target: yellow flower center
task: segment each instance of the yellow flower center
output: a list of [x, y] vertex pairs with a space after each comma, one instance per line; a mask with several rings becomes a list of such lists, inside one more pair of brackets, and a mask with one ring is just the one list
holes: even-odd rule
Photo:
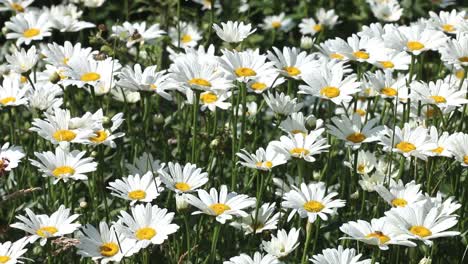
[[69, 58], [65, 58], [67, 57], [63, 58], [62, 62], [64, 63], [62, 64], [68, 65]]
[[344, 58], [344, 56], [340, 54], [337, 53], [333, 53], [329, 55], [330, 57], [330, 58], [339, 60], [343, 60]]
[[271, 24], [272, 27], [276, 29], [281, 27], [282, 23], [279, 21], [273, 21]]
[[16, 101], [16, 98], [14, 97], [5, 97], [7, 98], [0, 99], [0, 104], [4, 105], [8, 105], [6, 104], [14, 102]]
[[456, 31], [455, 30], [455, 29], [454, 25], [448, 24], [444, 24], [442, 27], [443, 31], [451, 33], [450, 32]]
[[461, 62], [468, 62], [468, 56], [464, 56], [457, 59], [460, 61]]
[[146, 192], [142, 190], [133, 190], [135, 191], [131, 191], [128, 193], [128, 197], [133, 200], [141, 200], [145, 198], [146, 196]]
[[260, 161], [256, 163], [257, 168], [258, 167], [271, 168], [273, 165], [274, 164], [270, 161], [268, 161], [262, 162]]
[[352, 142], [355, 143], [360, 143], [366, 139], [366, 136], [363, 134], [359, 132], [354, 132], [356, 133], [351, 134], [346, 137], [347, 140]]
[[213, 93], [209, 92], [208, 92], [200, 95], [200, 99], [204, 104], [208, 104], [216, 102], [218, 99], [217, 95]]
[[103, 244], [99, 247], [100, 254], [105, 257], [111, 257], [117, 254], [119, 250], [119, 245], [113, 242], [108, 242]]
[[330, 86], [326, 86], [320, 90], [320, 94], [323, 96], [330, 98], [334, 98], [340, 95], [340, 90], [336, 87]]
[[258, 82], [256, 82], [251, 85], [251, 89], [258, 91], [261, 91], [267, 88], [267, 85], [264, 83]]
[[40, 30], [36, 28], [31, 28], [29, 29], [28, 29], [23, 32], [23, 36], [26, 38], [31, 38], [40, 34]]
[[323, 28], [324, 27], [320, 24], [317, 24], [313, 26], [313, 30], [317, 32], [321, 31]]
[[438, 154], [441, 154], [444, 150], [444, 148], [439, 146], [439, 147], [436, 148], [431, 151]]
[[8, 256], [0, 256], [0, 263], [2, 263], [3, 264], [8, 262], [11, 258]]
[[321, 211], [321, 210], [326, 207], [320, 202], [313, 200], [306, 202], [303, 206], [306, 211], [310, 212], [314, 212], [316, 213]]
[[447, 102], [445, 97], [436, 95], [434, 96], [430, 96], [434, 101], [436, 103], [445, 103]]
[[396, 198], [392, 200], [391, 203], [394, 207], [405, 207], [407, 205], [407, 201], [405, 199], [401, 198]]
[[381, 93], [387, 96], [392, 97], [397, 95], [398, 93], [399, 92], [395, 89], [391, 87], [385, 87], [381, 89]]
[[217, 204], [213, 204], [210, 206], [209, 207], [215, 214], [216, 215], [218, 216], [222, 214], [226, 211], [231, 209], [228, 205], [220, 203], [215, 203]]
[[185, 34], [181, 37], [181, 42], [185, 44], [192, 41], [192, 39], [191, 35]]
[[24, 7], [21, 5], [17, 3], [12, 3], [11, 6], [11, 8], [17, 12], [24, 12]]
[[245, 67], [240, 67], [235, 70], [236, 75], [239, 77], [249, 77], [256, 76], [257, 74], [253, 69]]
[[135, 235], [138, 240], [150, 240], [157, 234], [156, 230], [150, 227], [143, 227], [145, 228], [141, 228], [136, 231]]
[[394, 66], [395, 66], [393, 62], [389, 61], [379, 61], [380, 64], [383, 68], [388, 69], [394, 68]]
[[71, 175], [75, 173], [75, 169], [69, 166], [62, 166], [55, 168], [52, 172], [52, 173], [55, 177], [60, 178], [64, 175]]
[[41, 237], [46, 238], [51, 236], [55, 234], [59, 230], [56, 227], [52, 226], [45, 226], [40, 228], [36, 231], [36, 234]]
[[[461, 79], [460, 80], [464, 78], [465, 74], [465, 73], [464, 69], [459, 69], [461, 70], [457, 70], [455, 73], [455, 77], [456, 75], [457, 79]], [[461, 57], [464, 58], [466, 57]]]
[[183, 192], [187, 191], [191, 189], [190, 185], [184, 182], [178, 182], [173, 186], [177, 189]]
[[104, 141], [108, 138], [108, 135], [106, 131], [102, 130], [94, 132], [97, 135], [89, 138], [90, 141], [94, 143], [100, 143]]
[[363, 164], [359, 164], [357, 168], [357, 171], [361, 174], [363, 174], [365, 170], [366, 166]]
[[463, 162], [466, 164], [468, 164], [468, 155], [465, 155], [463, 158]]
[[427, 228], [423, 226], [412, 226], [409, 230], [411, 233], [417, 236], [422, 237], [426, 237], [432, 235], [432, 232]]
[[20, 78], [20, 82], [23, 84], [27, 82], [28, 80], [26, 76], [21, 75]]
[[307, 133], [301, 130], [295, 129], [290, 132], [293, 134], [301, 134], [305, 135]]
[[356, 109], [356, 111], [355, 112], [359, 114], [361, 116], [365, 116], [366, 115], [366, 111], [362, 109]]
[[151, 84], [150, 87], [151, 89], [156, 90], [157, 88], [158, 87], [154, 84]]
[[294, 149], [290, 150], [290, 153], [294, 156], [308, 155], [310, 152], [309, 150], [302, 148], [292, 148]]
[[300, 74], [302, 72], [299, 69], [293, 66], [288, 66], [290, 67], [284, 67], [283, 69], [287, 72], [289, 76], [296, 76]]
[[425, 46], [421, 42], [415, 41], [408, 41], [407, 43], [407, 47], [410, 51], [414, 51], [423, 49]]
[[396, 144], [396, 148], [403, 152], [407, 153], [415, 150], [416, 149], [415, 145], [409, 142], [403, 141]]
[[378, 238], [379, 240], [379, 244], [384, 244], [389, 241], [390, 241], [390, 238], [379, 231], [376, 231], [374, 232], [367, 235], [366, 234], [366, 238]]
[[365, 60], [369, 59], [369, 54], [367, 52], [361, 51], [357, 51], [352, 54], [356, 57], [356, 58]]
[[211, 87], [211, 83], [207, 80], [200, 78], [194, 78], [190, 80], [189, 79], [188, 84], [193, 85], [203, 86], [207, 87]]
[[99, 76], [101, 75], [95, 72], [89, 72], [84, 74], [80, 77], [81, 82], [82, 81], [87, 82], [95, 81], [99, 80], [101, 76]]
[[58, 130], [53, 134], [53, 138], [57, 141], [65, 141], [69, 142], [75, 139], [75, 138], [77, 134], [74, 132], [70, 130]]

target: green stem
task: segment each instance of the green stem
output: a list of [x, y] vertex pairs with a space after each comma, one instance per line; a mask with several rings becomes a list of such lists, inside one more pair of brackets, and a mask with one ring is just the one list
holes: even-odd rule
[[306, 230], [306, 239], [304, 247], [304, 249], [302, 257], [301, 264], [306, 264], [307, 262], [307, 253], [310, 242], [313, 226], [311, 222], [307, 221]]
[[192, 118], [193, 116], [192, 123], [192, 145], [191, 162], [193, 163], [197, 163], [196, 156], [197, 141], [198, 125], [199, 104], [200, 96], [200, 91], [195, 90], [192, 104], [193, 102], [193, 107]]

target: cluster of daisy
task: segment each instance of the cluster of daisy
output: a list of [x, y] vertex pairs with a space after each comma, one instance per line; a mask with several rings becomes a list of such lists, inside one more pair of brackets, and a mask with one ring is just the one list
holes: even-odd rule
[[[192, 21], [179, 21], [173, 26], [126, 21], [112, 26], [109, 35], [105, 26], [99, 26], [93, 40], [104, 44], [100, 50], [67, 41], [61, 44], [52, 41], [53, 29], [63, 32], [77, 32], [94, 28], [94, 24], [80, 20], [83, 14], [79, 6], [98, 8], [106, 1], [86, 0], [49, 7], [35, 8], [32, 0], [3, 0], [1, 10], [11, 12], [10, 20], [5, 22], [6, 38], [15, 44], [6, 48], [5, 66], [1, 66], [0, 108], [16, 126], [22, 126], [18, 112], [26, 112], [31, 121], [25, 131], [31, 132], [32, 145], [16, 146], [21, 140], [11, 125], [8, 138], [14, 144], [4, 143], [0, 151], [0, 176], [15, 182], [25, 158], [43, 178], [44, 192], [56, 210], [49, 214], [37, 214], [27, 207], [11, 226], [27, 233], [20, 240], [0, 244], [0, 263], [19, 263], [31, 243], [45, 246], [48, 240], [68, 239], [80, 256], [102, 263], [116, 262], [141, 256], [147, 261], [146, 251], [155, 245], [166, 244], [179, 231], [178, 218], [184, 217], [186, 250], [188, 260], [194, 251], [190, 246], [191, 235], [200, 232], [200, 222], [212, 227], [211, 252], [206, 255], [206, 262], [214, 263], [220, 259], [226, 264], [260, 263], [264, 264], [293, 263], [302, 255], [302, 263], [373, 263], [356, 249], [337, 246], [315, 253], [318, 237], [324, 229], [339, 228], [341, 239], [352, 239], [387, 251], [392, 244], [415, 248], [418, 240], [430, 247], [435, 239], [460, 235], [459, 231], [450, 230], [460, 222], [455, 212], [463, 205], [434, 186], [432, 168], [444, 162], [465, 172], [468, 165], [467, 100], [468, 42], [468, 19], [465, 11], [440, 11], [406, 25], [373, 23], [346, 38], [325, 38], [341, 22], [334, 9], [318, 8], [313, 16], [296, 21], [284, 13], [265, 17], [259, 28], [242, 21], [214, 22], [204, 29]], [[253, 239], [258, 249], [239, 247], [247, 252], [231, 257], [216, 249], [222, 225]], [[85, 223], [86, 203], [82, 206], [83, 214], [74, 214], [75, 186], [80, 186], [103, 203], [106, 219], [99, 219], [96, 225]], [[397, 1], [367, 1], [375, 17], [384, 22], [398, 22], [404, 11]], [[301, 35], [301, 48], [277, 44], [276, 38], [292, 32], [297, 24]], [[188, 133], [191, 121], [192, 138], [165, 139], [164, 131], [156, 130], [154, 123]], [[273, 38], [267, 51], [244, 44], [260, 32]], [[177, 143], [177, 150], [161, 150], [163, 162], [153, 157], [150, 137], [157, 137], [170, 148]], [[356, 220], [344, 223], [341, 213], [359, 197], [362, 201], [360, 212], [349, 213]], [[230, 159], [211, 151], [206, 159], [203, 147], [216, 148], [220, 141], [229, 146]], [[222, 1], [195, 1], [205, 10], [222, 13]], [[216, 33], [222, 46], [202, 43], [206, 31]], [[378, 219], [379, 204], [367, 204], [366, 195], [373, 195], [388, 208]], [[166, 119], [151, 115], [155, 107], [176, 109]], [[439, 64], [438, 76], [426, 76], [435, 69], [425, 67], [424, 57]], [[90, 97], [95, 111], [84, 111], [80, 101]], [[62, 188], [64, 196], [57, 204], [53, 188]], [[179, 146], [191, 142], [191, 155], [181, 152]], [[425, 186], [417, 183], [422, 181], [417, 165], [425, 167]], [[238, 12], [245, 13], [252, 7], [242, 0]], [[374, 212], [370, 221], [358, 218], [367, 210]], [[187, 222], [189, 216], [200, 221], [196, 230]], [[141, 154], [137, 141], [148, 145], [148, 151]], [[103, 169], [108, 165], [114, 173], [118, 175], [104, 175]], [[222, 122], [223, 138], [218, 137], [218, 119]], [[457, 195], [462, 171], [453, 184]], [[138, 146], [128, 154], [125, 148], [133, 143]], [[160, 58], [153, 57], [161, 45]], [[332, 165], [332, 155], [341, 161]], [[266, 129], [259, 124], [268, 119]], [[130, 158], [122, 167], [122, 157]], [[239, 171], [250, 177], [241, 179]], [[114, 198], [110, 203], [106, 191]], [[450, 0], [439, 5], [450, 6]], [[135, 114], [127, 108], [134, 105]], [[37, 209], [52, 212], [49, 207]], [[214, 138], [208, 145], [204, 140]], [[125, 134], [122, 126], [127, 121]]]

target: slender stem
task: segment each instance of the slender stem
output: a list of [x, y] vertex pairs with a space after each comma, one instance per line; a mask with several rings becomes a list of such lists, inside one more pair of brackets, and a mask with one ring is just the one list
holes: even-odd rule
[[306, 230], [306, 239], [304, 247], [304, 249], [302, 257], [301, 264], [306, 264], [307, 262], [307, 253], [310, 242], [313, 226], [311, 222], [307, 221]]
[[222, 224], [216, 224], [215, 228], [213, 232], [211, 248], [210, 254], [209, 259], [210, 257], [210, 263], [213, 264], [216, 262], [216, 254], [217, 242], [219, 235]]
[[196, 156], [197, 141], [198, 125], [199, 104], [200, 96], [200, 91], [195, 90], [192, 104], [193, 102], [193, 107], [192, 118], [193, 116], [192, 123], [192, 145], [191, 162], [193, 163], [197, 163]]

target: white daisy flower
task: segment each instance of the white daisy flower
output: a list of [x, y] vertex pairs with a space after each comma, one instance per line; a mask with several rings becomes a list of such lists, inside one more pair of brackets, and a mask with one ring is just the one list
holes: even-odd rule
[[366, 143], [377, 141], [379, 140], [379, 134], [383, 131], [383, 126], [378, 126], [380, 118], [369, 119], [364, 125], [359, 113], [354, 113], [352, 119], [348, 118], [345, 114], [340, 117], [342, 118], [334, 117], [331, 120], [333, 124], [328, 124], [327, 126], [329, 130], [328, 132], [336, 137], [341, 140], [344, 140], [347, 145], [351, 145], [353, 149], [357, 149], [361, 147], [361, 144]]
[[65, 206], [61, 205], [58, 210], [53, 213], [49, 216], [44, 214], [38, 215], [34, 214], [29, 208], [25, 209], [27, 216], [20, 215], [15, 217], [21, 221], [10, 225], [10, 226], [24, 231], [30, 234], [28, 239], [29, 243], [33, 243], [40, 238], [40, 245], [43, 246], [46, 244], [48, 238], [57, 237], [73, 233], [76, 229], [80, 228], [80, 224], [72, 223], [80, 216], [77, 214], [70, 215], [70, 209], [65, 208]]
[[459, 132], [449, 136], [448, 143], [448, 149], [453, 155], [457, 161], [461, 163], [462, 166], [467, 167], [468, 167], [468, 134], [462, 133], [463, 132]]
[[250, 80], [247, 84], [248, 92], [253, 92], [257, 94], [260, 94], [269, 89], [274, 88], [280, 85], [285, 82], [284, 78], [279, 76], [278, 72], [273, 72], [275, 73], [261, 75], [254, 79]]
[[113, 99], [123, 103], [134, 104], [139, 101], [141, 100], [141, 98], [140, 93], [132, 90], [120, 87], [119, 87], [115, 89], [111, 89], [110, 93]]
[[360, 261], [362, 254], [356, 254], [356, 250], [347, 248], [345, 249], [340, 245], [338, 249], [332, 248], [324, 249], [321, 254], [314, 255], [310, 261], [315, 264], [371, 264], [373, 260], [369, 259], [361, 260]]
[[326, 189], [325, 183], [321, 182], [317, 183], [311, 183], [307, 185], [301, 182], [300, 189], [295, 186], [292, 186], [292, 190], [284, 194], [283, 197], [282, 207], [292, 209], [292, 211], [288, 217], [289, 222], [297, 212], [301, 218], [308, 218], [308, 222], [313, 223], [319, 217], [324, 221], [328, 220], [328, 215], [334, 215], [336, 208], [345, 207], [345, 201], [340, 199], [331, 199], [339, 194], [334, 192], [325, 195]]
[[275, 167], [286, 163], [287, 159], [285, 155], [276, 151], [273, 145], [268, 145], [266, 149], [260, 148], [256, 150], [255, 154], [251, 154], [244, 149], [240, 149], [242, 151], [236, 154], [242, 161], [238, 161], [241, 165], [246, 167], [265, 171], [269, 171]]
[[311, 131], [306, 136], [300, 133], [296, 134], [291, 134], [287, 136], [281, 136], [280, 141], [273, 141], [269, 143], [280, 153], [284, 155], [289, 158], [299, 158], [303, 159], [308, 162], [315, 162], [313, 155], [317, 155], [321, 153], [326, 151], [330, 147], [327, 143], [327, 139], [321, 136], [324, 131], [324, 128]]
[[397, 70], [404, 71], [408, 70], [411, 62], [411, 56], [406, 52], [402, 51], [398, 51], [390, 49], [370, 49], [370, 56], [374, 59], [373, 65], [385, 71], [392, 71]]
[[286, 32], [290, 31], [294, 26], [294, 23], [291, 18], [286, 18], [284, 12], [277, 15], [269, 16], [265, 17], [261, 26], [263, 29], [268, 30], [280, 30]]
[[46, 12], [39, 13], [41, 12], [30, 11], [25, 13], [20, 13], [12, 17], [10, 21], [5, 22], [5, 26], [10, 32], [6, 34], [6, 39], [16, 39], [16, 45], [19, 46], [24, 43], [24, 44], [29, 45], [33, 41], [37, 40], [41, 40], [45, 37], [51, 36], [50, 28], [51, 24], [49, 14]]
[[439, 79], [435, 82], [423, 83], [425, 82], [415, 82], [411, 83], [411, 98], [416, 101], [420, 101], [424, 104], [434, 104], [440, 109], [445, 112], [445, 110], [453, 109], [454, 107], [458, 107], [468, 103], [468, 99], [466, 99], [466, 91], [462, 90], [459, 90], [457, 86]]
[[[374, 153], [369, 151], [359, 150], [358, 154], [357, 165], [357, 169], [356, 167], [355, 170], [358, 174], [365, 175], [370, 174], [374, 169], [377, 165], [377, 160]], [[345, 166], [349, 167], [354, 169], [353, 167], [354, 165], [350, 162], [344, 162]]]
[[372, 245], [378, 246], [382, 250], [388, 250], [390, 245], [401, 245], [410, 247], [414, 247], [417, 245], [415, 243], [407, 240], [412, 237], [408, 235], [401, 232], [400, 229], [394, 227], [386, 217], [384, 217], [377, 219], [372, 219], [370, 223], [366, 221], [362, 220], [357, 220], [357, 222], [351, 221], [342, 225], [339, 229], [348, 236], [339, 239], [348, 239], [360, 241], [367, 244]]
[[46, 49], [44, 49], [40, 52], [45, 56], [44, 60], [49, 63], [56, 66], [61, 67], [68, 67], [68, 62], [72, 59], [78, 58], [82, 58], [91, 59], [92, 54], [97, 52], [93, 52], [91, 48], [82, 48], [81, 42], [74, 45], [70, 41], [65, 41], [63, 46], [56, 43], [48, 44]]
[[394, 22], [399, 20], [403, 13], [403, 9], [400, 5], [398, 1], [394, 0], [387, 0], [383, 1], [379, 0], [367, 0], [370, 6], [372, 12], [375, 17], [380, 20], [387, 22]]
[[328, 29], [332, 29], [339, 23], [341, 23], [337, 20], [340, 18], [336, 15], [336, 13], [334, 9], [325, 10], [324, 8], [320, 8], [316, 11], [315, 15], [316, 19], [317, 19], [318, 23], [324, 26]]
[[23, 238], [13, 242], [7, 241], [3, 243], [0, 243], [0, 263], [4, 264], [8, 264], [23, 263], [21, 260], [27, 258], [22, 257], [27, 251], [28, 250], [24, 248], [28, 243], [27, 238]]
[[24, 73], [28, 72], [35, 66], [39, 59], [35, 46], [31, 46], [27, 51], [25, 49], [21, 48], [21, 50], [14, 50], [12, 54], [10, 55], [5, 55], [5, 58], [9, 64], [9, 68], [14, 71], [18, 73]]
[[132, 240], [135, 248], [146, 248], [151, 245], [159, 245], [168, 239], [168, 235], [175, 233], [179, 228], [178, 224], [173, 224], [174, 213], [168, 213], [167, 209], [160, 208], [156, 205], [147, 204], [143, 205], [139, 204], [134, 207], [131, 207], [131, 215], [124, 211], [120, 211], [119, 221], [115, 225], [116, 232], [123, 235], [127, 239]]
[[413, 181], [405, 184], [400, 180], [396, 182], [391, 178], [389, 189], [382, 185], [376, 187], [377, 193], [390, 205], [394, 207], [404, 207], [423, 202], [427, 200], [420, 189], [421, 185], [417, 184]]
[[100, 222], [98, 231], [94, 226], [88, 224], [83, 227], [79, 236], [80, 243], [76, 246], [78, 250], [78, 254], [84, 257], [89, 257], [98, 262], [104, 264], [111, 262], [119, 262], [125, 257], [133, 255], [139, 248], [135, 246], [134, 241], [125, 238], [123, 234], [118, 234], [116, 231], [115, 226], [108, 227], [107, 223], [103, 222]]
[[77, 181], [80, 180], [88, 180], [86, 174], [97, 170], [97, 164], [91, 157], [83, 158], [86, 153], [85, 151], [79, 152], [81, 151], [75, 150], [70, 152], [59, 147], [57, 147], [54, 153], [49, 151], [40, 153], [36, 151], [34, 154], [39, 160], [30, 159], [32, 165], [38, 168], [43, 173], [43, 177], [50, 177], [54, 178], [54, 185], [62, 179], [65, 183], [70, 179]]
[[[217, 108], [225, 110], [231, 107], [231, 102], [226, 102], [232, 95], [232, 93], [228, 91], [217, 90], [213, 89], [213, 90], [206, 91], [201, 93], [199, 98], [201, 111], [203, 111], [208, 108], [212, 112], [216, 111]], [[190, 89], [186, 90], [187, 104], [193, 104], [194, 98], [194, 92]]]
[[142, 45], [146, 42], [153, 43], [155, 39], [159, 38], [165, 34], [166, 32], [160, 29], [160, 25], [156, 23], [152, 25], [148, 28], [146, 28], [146, 21], [139, 23], [131, 23], [126, 21], [121, 25], [116, 25], [112, 26], [112, 35], [117, 37], [121, 40], [126, 42], [126, 46], [129, 48], [136, 44]]
[[228, 220], [230, 220], [234, 217], [245, 217], [249, 214], [242, 210], [254, 206], [256, 202], [256, 198], [251, 198], [246, 195], [233, 193], [235, 192], [228, 193], [226, 185], [221, 185], [219, 193], [215, 188], [211, 188], [209, 193], [204, 190], [198, 190], [198, 197], [190, 194], [186, 194], [186, 198], [188, 202], [199, 210], [192, 213], [194, 215], [203, 213], [208, 215], [215, 216], [217, 221], [223, 224]]
[[171, 39], [174, 46], [184, 48], [189, 47], [193, 47], [197, 46], [198, 42], [202, 39], [202, 35], [198, 28], [197, 28], [195, 24], [183, 22], [180, 22], [180, 35], [179, 33], [177, 29], [178, 28], [170, 28], [169, 31], [169, 35]]
[[182, 166], [178, 163], [169, 162], [165, 168], [164, 167], [158, 170], [161, 180], [165, 185], [169, 189], [176, 192], [177, 194], [184, 193], [193, 192], [208, 182], [208, 172], [202, 172], [202, 169], [197, 167], [195, 164], [188, 163]]
[[160, 179], [154, 177], [152, 172], [148, 170], [148, 172], [141, 176], [138, 174], [134, 175], [130, 175], [121, 179], [118, 179], [113, 182], [110, 182], [107, 188], [112, 191], [111, 195], [130, 201], [130, 205], [133, 205], [138, 202], [144, 202], [149, 203], [158, 197], [163, 190]]
[[22, 158], [25, 157], [25, 154], [22, 148], [23, 147], [15, 146], [10, 146], [10, 142], [9, 144], [8, 142], [3, 144], [0, 150], [0, 176], [4, 174], [6, 172], [8, 172], [17, 167]]
[[251, 80], [254, 80], [260, 76], [265, 76], [274, 74], [277, 71], [272, 67], [273, 63], [271, 62], [266, 62], [267, 56], [260, 54], [258, 49], [254, 50], [247, 50], [242, 52], [225, 50], [222, 51], [223, 55], [220, 60], [220, 65], [226, 73], [228, 78], [232, 80], [236, 80], [242, 82], [247, 82]]
[[444, 32], [450, 34], [456, 34], [461, 33], [460, 28], [460, 24], [464, 23], [465, 15], [465, 11], [458, 12], [455, 8], [450, 12], [446, 11], [442, 11], [438, 14], [432, 11], [429, 11], [430, 21], [429, 19], [429, 24], [436, 29]]
[[167, 81], [170, 75], [167, 75], [165, 70], [161, 71], [157, 71], [157, 65], [146, 67], [143, 71], [141, 66], [137, 62], [133, 68], [127, 65], [125, 68], [123, 68], [119, 75], [119, 80], [116, 85], [133, 91], [146, 91], [155, 92], [162, 97], [167, 100], [171, 100], [172, 99], [171, 95], [166, 91], [171, 88], [170, 82]]
[[138, 157], [134, 163], [126, 163], [125, 166], [128, 170], [130, 175], [140, 174], [138, 175], [143, 175], [150, 171], [154, 174], [157, 174], [160, 169], [165, 165], [160, 163], [162, 162], [158, 159], [154, 159], [152, 154], [150, 153], [145, 152], [139, 157]]
[[[279, 128], [285, 132], [287, 133], [296, 134], [300, 133], [304, 135], [308, 135], [309, 131], [306, 127], [306, 123], [315, 118], [312, 114], [306, 117], [303, 116], [305, 115], [301, 112], [295, 112], [297, 113], [293, 113], [280, 123]], [[322, 121], [323, 120], [320, 119], [316, 120], [317, 124], [317, 128], [321, 126]]]
[[431, 246], [435, 238], [456, 236], [461, 233], [457, 231], [446, 231], [458, 223], [457, 217], [453, 215], [447, 216], [445, 215], [441, 216], [439, 212], [441, 208], [425, 206], [425, 204], [417, 204], [419, 205], [409, 206], [402, 208], [394, 208], [386, 212], [385, 214], [392, 225], [400, 229], [400, 230], [413, 238], [421, 241], [427, 245]]
[[61, 32], [77, 32], [87, 28], [91, 28], [95, 27], [95, 24], [89, 22], [83, 21], [78, 20], [80, 19], [83, 11], [79, 10], [78, 7], [72, 4], [62, 5], [51, 6], [49, 11], [48, 10], [52, 25], [50, 26], [57, 29]]
[[427, 152], [426, 151], [426, 155], [433, 156], [437, 156], [452, 157], [452, 153], [448, 150], [449, 145], [449, 133], [447, 132], [446, 131], [440, 134], [435, 126], [431, 126], [430, 128], [429, 126], [429, 140], [435, 144], [437, 145], [437, 147]]
[[33, 0], [0, 0], [0, 4], [1, 4], [0, 8], [0, 12], [11, 10], [12, 11], [19, 13], [25, 12], [28, 7], [29, 6], [35, 1]]
[[277, 231], [276, 236], [272, 234], [270, 241], [262, 241], [262, 246], [263, 250], [269, 254], [274, 256], [278, 258], [282, 258], [285, 257], [295, 250], [300, 244], [299, 239], [300, 229], [293, 228], [288, 232], [283, 229]]
[[25, 88], [20, 88], [20, 81], [16, 79], [13, 79], [9, 77], [5, 77], [3, 80], [2, 85], [0, 85], [0, 109], [9, 106], [15, 106], [26, 105], [28, 101], [25, 95], [29, 90]]
[[304, 51], [301, 52], [300, 49], [294, 48], [284, 47], [282, 53], [278, 48], [274, 47], [273, 48], [274, 53], [268, 50], [268, 59], [272, 61], [274, 65], [284, 76], [299, 80], [302, 78], [302, 73], [308, 69], [310, 72], [310, 68], [317, 67], [319, 66], [313, 56], [308, 54]]
[[384, 44], [380, 39], [376, 38], [369, 38], [366, 36], [359, 37], [358, 35], [354, 34], [352, 36], [347, 38], [347, 42], [337, 37], [333, 42], [332, 50], [336, 53], [345, 56], [349, 60], [363, 62], [373, 63], [375, 60], [371, 55], [376, 52], [371, 51], [376, 50], [382, 51]]
[[441, 54], [441, 60], [451, 65], [458, 67], [468, 67], [468, 34], [460, 34], [454, 39], [449, 39], [446, 44], [441, 46], [439, 50]]
[[345, 77], [344, 78], [345, 70], [342, 63], [338, 63], [330, 65], [332, 64], [323, 65], [319, 70], [304, 74], [303, 79], [306, 85], [299, 85], [299, 93], [312, 95], [313, 96], [329, 100], [338, 105], [342, 102], [348, 102], [352, 99], [352, 95], [359, 92], [360, 83], [356, 81], [357, 79], [356, 75], [352, 74]]
[[280, 261], [274, 256], [268, 254], [264, 255], [263, 255], [259, 252], [255, 252], [253, 256], [253, 258], [246, 254], [241, 254], [238, 256], [230, 258], [229, 261], [224, 261], [223, 264], [280, 264]]
[[275, 94], [268, 92], [267, 94], [263, 94], [263, 97], [265, 101], [270, 108], [275, 114], [284, 115], [286, 116], [299, 111], [302, 107], [304, 103], [297, 103], [298, 99], [296, 98], [292, 98], [289, 96], [283, 93], [279, 93], [275, 92]]
[[59, 97], [63, 94], [63, 92], [58, 85], [49, 82], [44, 84], [36, 83], [28, 89], [28, 93], [26, 95], [28, 102], [29, 108], [36, 109], [40, 111], [53, 112], [53, 109], [58, 108], [63, 104], [63, 99]]
[[88, 138], [89, 140], [88, 144], [94, 145], [98, 145], [102, 144], [114, 148], [116, 147], [115, 139], [122, 137], [126, 134], [122, 132], [114, 132], [120, 127], [124, 120], [123, 117], [123, 113], [118, 113], [112, 117], [110, 121], [111, 121], [112, 125], [107, 129], [102, 125], [104, 121], [107, 117], [104, 117], [103, 114], [102, 109], [97, 110], [92, 116], [93, 121], [96, 123], [101, 125], [93, 130], [94, 135]]
[[219, 25], [215, 24], [212, 26], [219, 38], [226, 42], [231, 43], [236, 43], [241, 42], [250, 35], [256, 31], [255, 27], [252, 31], [252, 24], [244, 24], [244, 22], [233, 21], [229, 21], [226, 23], [221, 23], [221, 28]]
[[267, 230], [272, 230], [277, 229], [277, 224], [280, 216], [280, 212], [274, 213], [276, 205], [275, 203], [264, 203], [261, 207], [257, 209], [253, 209], [250, 215], [241, 218], [231, 223], [230, 225], [240, 230], [244, 231], [244, 234], [247, 235], [252, 233], [259, 234]]
[[303, 18], [300, 24], [299, 25], [300, 31], [302, 35], [309, 35], [313, 36], [319, 32], [323, 31], [324, 30], [324, 26], [323, 25], [318, 23], [312, 18]]
[[391, 71], [377, 71], [374, 73], [369, 73], [367, 76], [371, 84], [373, 89], [383, 98], [391, 98], [389, 99], [397, 98], [401, 102], [406, 102], [408, 96], [408, 89], [406, 83], [407, 79], [405, 75], [401, 74], [394, 78]]
[[387, 27], [383, 36], [384, 41], [387, 47], [400, 51], [404, 50], [414, 55], [418, 55], [423, 52], [429, 50], [435, 50], [445, 43], [447, 39], [443, 33], [439, 31], [429, 29], [421, 24], [415, 24], [411, 26], [403, 26], [399, 27], [391, 26]]

